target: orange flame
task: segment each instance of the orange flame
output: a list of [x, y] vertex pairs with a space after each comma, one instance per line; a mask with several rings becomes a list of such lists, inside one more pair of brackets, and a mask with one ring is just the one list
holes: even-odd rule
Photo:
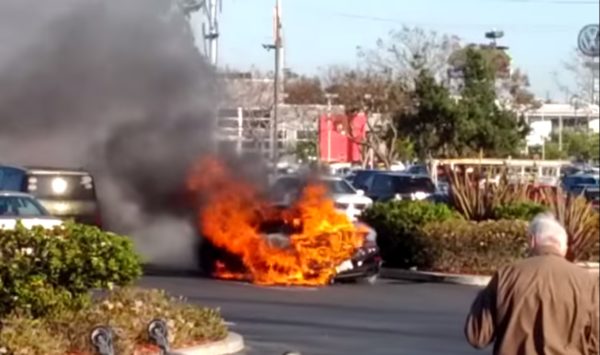
[[[200, 233], [217, 247], [222, 248], [240, 258], [247, 272], [243, 274], [231, 272], [224, 263], [217, 262], [215, 276], [220, 278], [244, 280], [263, 285], [326, 285], [336, 274], [336, 267], [353, 256], [357, 249], [364, 244], [364, 236], [346, 216], [335, 210], [334, 204], [326, 195], [326, 190], [320, 186], [309, 186], [295, 205], [281, 212], [277, 212], [258, 196], [257, 190], [251, 185], [234, 178], [232, 173], [216, 159], [208, 158], [202, 160], [192, 169], [187, 186], [190, 191], [203, 199], [198, 218]], [[284, 245], [277, 245], [268, 239], [260, 230], [261, 222], [267, 221], [274, 216], [279, 217], [290, 225], [298, 227], [298, 232], [292, 234]]]

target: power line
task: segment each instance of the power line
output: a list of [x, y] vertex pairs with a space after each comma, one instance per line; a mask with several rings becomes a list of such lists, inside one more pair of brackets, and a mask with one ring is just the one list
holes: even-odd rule
[[544, 4], [570, 5], [599, 5], [598, 1], [584, 0], [486, 0], [489, 2], [496, 2], [519, 3], [524, 3], [537, 4], [535, 3]]
[[393, 23], [405, 25], [412, 25], [430, 27], [448, 27], [463, 28], [486, 29], [493, 27], [511, 28], [512, 31], [519, 27], [529, 30], [534, 29], [540, 30], [544, 32], [549, 32], [554, 31], [559, 32], [572, 30], [572, 26], [564, 26], [552, 24], [512, 24], [508, 23], [482, 24], [452, 23], [428, 23], [408, 21], [404, 19], [373, 16], [336, 12], [331, 15], [351, 19], [379, 22]]
[[[567, 5], [594, 5], [598, 6], [599, 5], [598, 1], [590, 0], [487, 0], [483, 1], [479, 0], [481, 1], [476, 1], [480, 4], [487, 2], [488, 3], [494, 3], [492, 2], [501, 3], [512, 3], [533, 4], [544, 4]], [[448, 1], [446, 0], [439, 0], [442, 1]]]

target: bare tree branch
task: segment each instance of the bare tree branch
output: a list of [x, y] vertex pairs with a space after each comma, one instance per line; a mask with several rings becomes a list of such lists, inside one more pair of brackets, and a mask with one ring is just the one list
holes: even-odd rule
[[427, 69], [437, 78], [443, 80], [447, 76], [448, 62], [451, 55], [460, 48], [460, 40], [457, 36], [441, 35], [434, 31], [427, 31], [417, 27], [404, 26], [399, 30], [390, 31], [387, 40], [379, 39], [374, 49], [358, 48], [358, 55], [365, 61], [366, 65], [388, 75], [397, 80], [402, 80], [406, 85], [411, 85], [421, 69]]

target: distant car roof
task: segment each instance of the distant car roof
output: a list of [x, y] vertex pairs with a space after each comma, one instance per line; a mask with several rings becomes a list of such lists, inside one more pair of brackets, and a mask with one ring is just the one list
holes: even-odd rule
[[36, 198], [30, 194], [21, 192], [13, 191], [0, 191], [0, 197], [26, 197], [34, 199]]
[[426, 174], [418, 174], [410, 173], [403, 171], [398, 171], [400, 172], [394, 171], [382, 171], [377, 173], [381, 175], [386, 175], [404, 177], [408, 177], [417, 178], [415, 177], [422, 178], [430, 178], [430, 176]]
[[317, 175], [319, 176], [307, 176], [291, 174], [286, 174], [288, 175], [282, 175], [276, 178], [279, 180], [285, 178], [290, 178], [294, 179], [303, 180], [315, 179], [329, 181], [345, 181], [343, 177], [337, 176]]
[[55, 174], [60, 173], [58, 174], [79, 175], [90, 175], [90, 172], [84, 170], [79, 168], [48, 167], [38, 166], [19, 166], [3, 164], [0, 164], [0, 168], [5, 167], [10, 168], [17, 169], [31, 173], [38, 174]]

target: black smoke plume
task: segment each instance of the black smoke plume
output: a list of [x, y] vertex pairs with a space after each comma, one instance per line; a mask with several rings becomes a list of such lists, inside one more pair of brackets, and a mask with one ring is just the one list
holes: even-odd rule
[[118, 1], [70, 0], [3, 0], [0, 4], [0, 163], [89, 168], [96, 176], [105, 221], [111, 229], [134, 237], [141, 252], [152, 261], [184, 260], [194, 234], [194, 226], [184, 217], [174, 213], [169, 201], [181, 188], [189, 165], [200, 156], [213, 151], [215, 107], [221, 95], [214, 71], [203, 59], [195, 45], [188, 21], [175, 4], [164, 0], [122, 0]]

